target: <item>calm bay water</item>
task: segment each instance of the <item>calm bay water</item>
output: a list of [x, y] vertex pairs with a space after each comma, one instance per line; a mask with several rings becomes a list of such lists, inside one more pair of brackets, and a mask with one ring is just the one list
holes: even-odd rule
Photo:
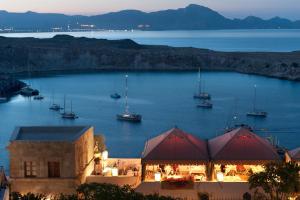
[[300, 50], [300, 29], [294, 30], [285, 30], [277, 29], [275, 30], [216, 30], [186, 31], [118, 31], [83, 32], [51, 33], [18, 33], [0, 34], [1, 36], [14, 37], [28, 37], [47, 38], [52, 37], [57, 34], [67, 34], [79, 37], [103, 38], [110, 39], [120, 39], [129, 38], [141, 44], [148, 44], [167, 45], [179, 47], [189, 47], [206, 48], [214, 50], [225, 51], [291, 51]]
[[[197, 101], [192, 98], [193, 94], [196, 90], [197, 73], [188, 72], [184, 73], [147, 73], [129, 73], [129, 100], [130, 110], [143, 114], [143, 120], [141, 124], [133, 124], [117, 121], [115, 115], [124, 110], [124, 100], [113, 100], [108, 96], [114, 92], [124, 93], [124, 73], [100, 73], [88, 74], [54, 75], [46, 77], [36, 77], [25, 81], [41, 91], [46, 98], [42, 101], [37, 101], [19, 96], [14, 97], [7, 103], [0, 104], [0, 165], [4, 165], [8, 170], [8, 154], [5, 148], [9, 141], [10, 136], [15, 126], [32, 125], [94, 125], [96, 133], [101, 133], [105, 135], [110, 156], [119, 157], [138, 157], [141, 153], [146, 140], [171, 128], [177, 126], [204, 139], [213, 137], [222, 133], [225, 127], [238, 123], [246, 123], [257, 129], [259, 134], [263, 136], [273, 135], [279, 139], [281, 145], [291, 148], [299, 147], [300, 141], [300, 91], [300, 83], [263, 77], [235, 73], [215, 72], [203, 72], [203, 79], [205, 83], [206, 90], [212, 94], [214, 106], [213, 110], [204, 110], [196, 107]], [[117, 32], [71, 33], [75, 36], [81, 36], [113, 39], [130, 38], [142, 44], [165, 44], [175, 46], [190, 46], [229, 51], [288, 51], [300, 49], [300, 30], [236, 30], [234, 31], [188, 31], [144, 32]], [[63, 104], [63, 96], [67, 95], [67, 107], [70, 107], [70, 100], [73, 100], [73, 110], [80, 116], [76, 121], [63, 120], [58, 113], [48, 109], [52, 101], [53, 92], [56, 103]], [[253, 87], [255, 83], [257, 87], [257, 105], [270, 113], [266, 119], [255, 119], [247, 118], [245, 113], [251, 110], [254, 92]], [[43, 38], [51, 37], [57, 33], [22, 33], [17, 34], [1, 34], [7, 36], [22, 37], [27, 36]], [[233, 117], [237, 112], [238, 120], [234, 122]]]

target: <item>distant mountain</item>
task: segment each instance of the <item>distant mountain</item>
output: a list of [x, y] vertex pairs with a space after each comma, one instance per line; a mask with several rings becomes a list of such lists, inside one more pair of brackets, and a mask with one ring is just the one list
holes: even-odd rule
[[300, 21], [293, 21], [278, 17], [266, 20], [253, 16], [246, 17], [245, 19], [230, 19], [223, 16], [215, 11], [203, 6], [192, 4], [186, 7], [174, 10], [166, 10], [148, 13], [136, 10], [126, 10], [99, 15], [89, 16], [76, 15], [72, 16], [61, 14], [37, 13], [33, 12], [19, 13], [12, 13], [4, 11], [0, 11], [0, 29], [3, 31], [44, 31], [55, 30], [60, 31], [74, 30], [107, 29], [121, 29], [162, 30], [201, 30], [208, 29], [208, 30], [217, 29], [293, 29], [300, 28]]

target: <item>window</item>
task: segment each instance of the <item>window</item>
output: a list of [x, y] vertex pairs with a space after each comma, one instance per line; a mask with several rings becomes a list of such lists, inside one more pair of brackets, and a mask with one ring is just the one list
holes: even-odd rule
[[36, 169], [36, 162], [30, 161], [25, 161], [24, 164], [24, 171], [25, 177], [35, 177], [37, 176]]
[[48, 177], [51, 178], [55, 178], [60, 177], [60, 166], [59, 162], [48, 162]]

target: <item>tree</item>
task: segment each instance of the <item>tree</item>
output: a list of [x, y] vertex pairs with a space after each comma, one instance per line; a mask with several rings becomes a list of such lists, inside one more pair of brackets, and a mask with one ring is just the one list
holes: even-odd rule
[[300, 170], [300, 166], [292, 162], [287, 163], [270, 163], [264, 166], [265, 170], [262, 172], [253, 174], [249, 177], [249, 181], [250, 189], [258, 188], [262, 188], [266, 195], [267, 194], [269, 199], [273, 200], [277, 200], [286, 199], [289, 197], [294, 196], [298, 194], [300, 190], [300, 179], [299, 174]]
[[94, 138], [95, 144], [95, 148], [96, 148], [98, 152], [102, 152], [106, 150], [105, 139], [104, 135], [95, 135]]

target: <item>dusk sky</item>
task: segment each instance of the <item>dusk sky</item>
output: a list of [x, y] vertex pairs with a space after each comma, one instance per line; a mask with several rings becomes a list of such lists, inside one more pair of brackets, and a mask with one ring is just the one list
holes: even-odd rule
[[99, 14], [126, 9], [139, 9], [148, 12], [171, 8], [180, 8], [192, 3], [206, 6], [211, 8], [230, 18], [242, 18], [246, 16], [253, 15], [265, 18], [277, 16], [293, 19], [300, 19], [300, 4], [299, 0], [0, 0], [0, 10], [4, 10], [16, 12], [24, 12], [30, 10], [30, 11], [72, 14], [79, 14], [90, 15]]

